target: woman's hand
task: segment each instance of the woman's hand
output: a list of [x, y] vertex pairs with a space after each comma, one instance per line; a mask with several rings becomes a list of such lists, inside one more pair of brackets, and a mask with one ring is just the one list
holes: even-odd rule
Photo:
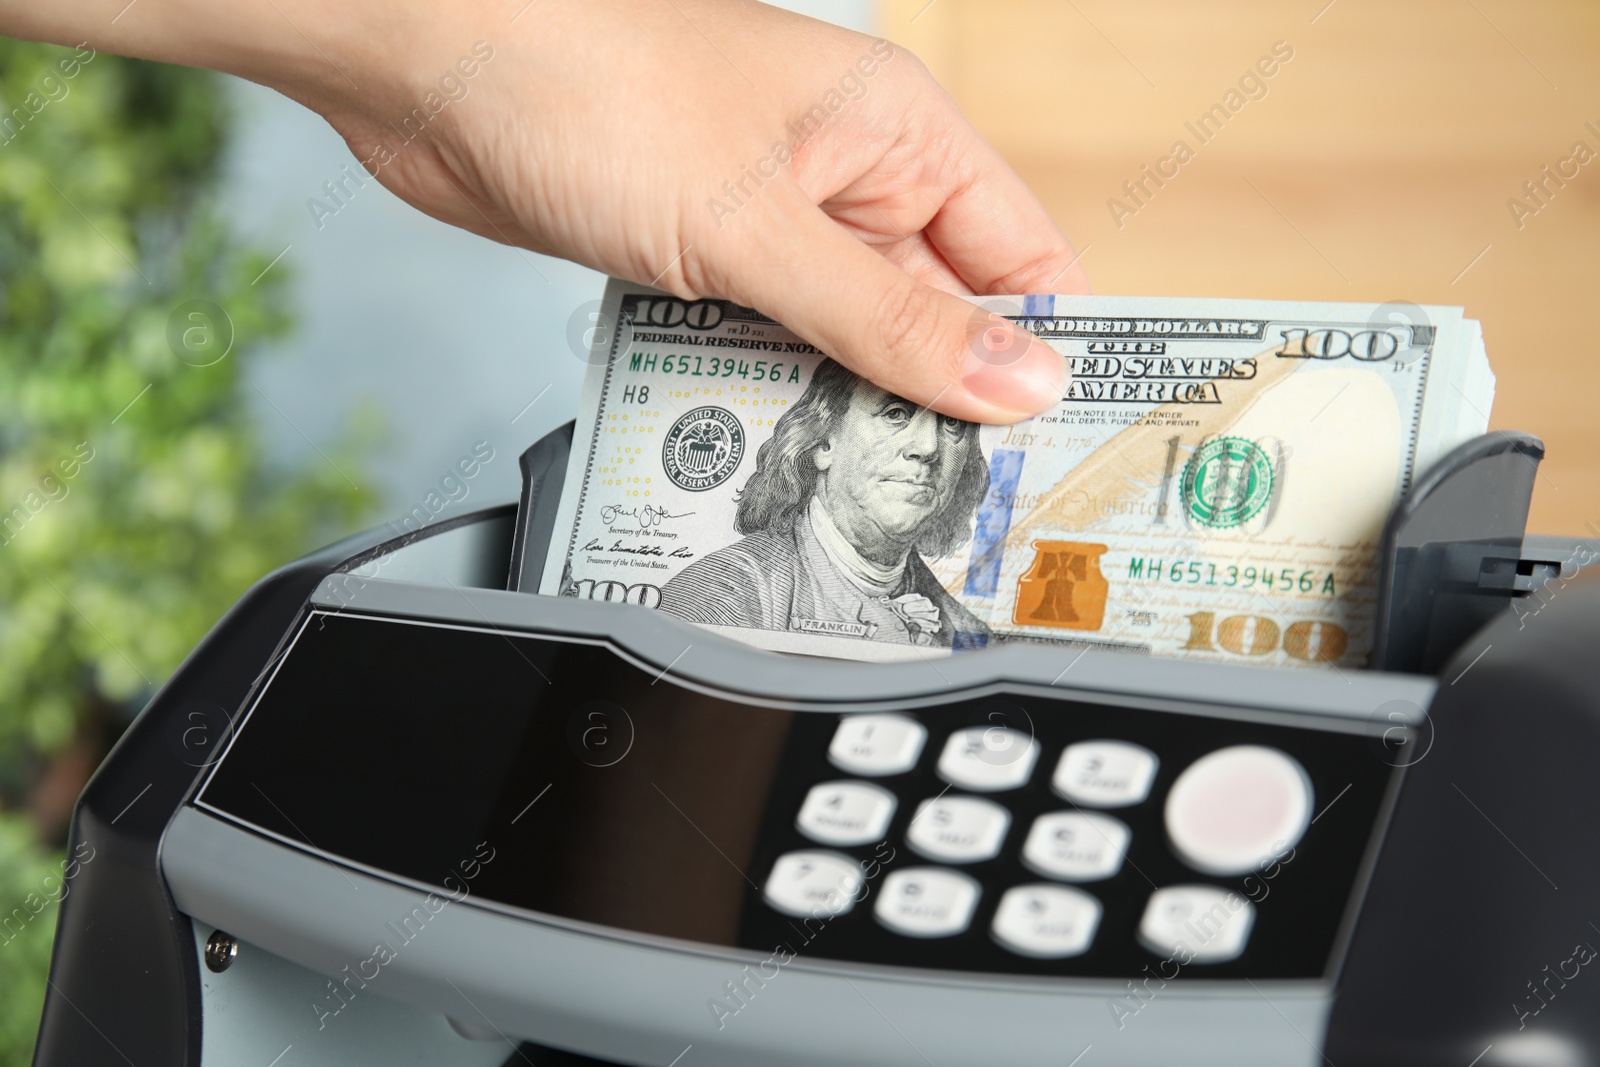
[[40, 14], [34, 0], [0, 0], [0, 30], [226, 70], [278, 88], [322, 114], [384, 185], [429, 215], [480, 234], [689, 296], [716, 295], [759, 308], [879, 386], [969, 421], [1016, 422], [1056, 403], [1066, 383], [1066, 365], [1053, 350], [951, 294], [1087, 291], [1070, 244], [1014, 172], [974, 131], [917, 60], [902, 48], [762, 4], [732, 0], [453, 0], [325, 5], [309, 0], [152, 0], [90, 20], [126, 0], [60, 0]]

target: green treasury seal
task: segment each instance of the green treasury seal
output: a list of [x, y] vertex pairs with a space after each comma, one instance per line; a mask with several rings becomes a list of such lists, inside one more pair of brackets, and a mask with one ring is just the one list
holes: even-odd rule
[[1238, 437], [1220, 437], [1203, 443], [1186, 464], [1181, 483], [1183, 507], [1196, 522], [1210, 527], [1230, 527], [1244, 524], [1257, 515], [1270, 499], [1273, 487], [1273, 469], [1265, 451], [1254, 442]]

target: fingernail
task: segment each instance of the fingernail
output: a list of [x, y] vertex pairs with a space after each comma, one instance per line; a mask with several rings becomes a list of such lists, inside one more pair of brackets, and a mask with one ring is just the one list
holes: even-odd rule
[[1018, 354], [1002, 350], [1011, 346], [991, 344], [971, 346], [964, 360], [961, 381], [968, 391], [979, 400], [1017, 413], [1018, 419], [1029, 417], [1053, 407], [1063, 399], [1070, 375], [1065, 359], [1051, 347], [1026, 332], [1007, 326], [1016, 339], [1012, 344], [1020, 343], [1026, 346]]

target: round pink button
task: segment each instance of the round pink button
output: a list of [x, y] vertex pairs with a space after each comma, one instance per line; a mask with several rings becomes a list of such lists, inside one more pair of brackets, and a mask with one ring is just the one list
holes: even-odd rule
[[1215, 876], [1243, 875], [1268, 865], [1299, 841], [1309, 824], [1313, 799], [1312, 783], [1301, 764], [1283, 752], [1265, 746], [1243, 745], [1217, 750], [1194, 762], [1180, 774], [1166, 798], [1165, 821], [1169, 837], [1178, 854], [1194, 869]]

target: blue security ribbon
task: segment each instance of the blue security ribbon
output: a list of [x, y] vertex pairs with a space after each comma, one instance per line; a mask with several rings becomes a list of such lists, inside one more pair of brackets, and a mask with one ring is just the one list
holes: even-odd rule
[[963, 593], [967, 596], [992, 597], [996, 595], [1004, 549], [1025, 454], [1021, 449], [996, 449], [991, 456], [989, 486], [976, 518], [972, 547]]

